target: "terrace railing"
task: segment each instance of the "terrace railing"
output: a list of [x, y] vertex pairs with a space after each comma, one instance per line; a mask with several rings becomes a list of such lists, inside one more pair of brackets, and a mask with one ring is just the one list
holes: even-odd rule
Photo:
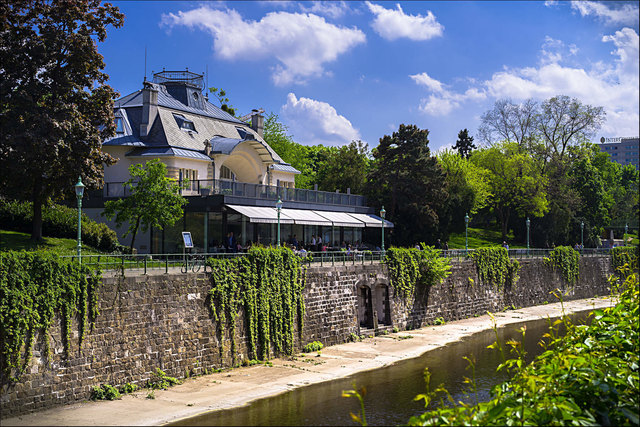
[[[280, 198], [283, 202], [291, 201], [316, 204], [354, 206], [366, 206], [365, 196], [352, 194], [283, 187], [223, 180], [193, 180], [180, 185], [181, 193], [185, 197], [217, 195], [223, 195], [267, 200], [276, 201]], [[130, 194], [123, 182], [106, 182], [103, 188], [102, 197], [107, 198], [126, 197]]]
[[[247, 253], [197, 253], [185, 254], [181, 253], [169, 254], [142, 254], [136, 255], [120, 254], [82, 255], [82, 263], [91, 267], [108, 272], [128, 272], [136, 274], [147, 274], [151, 271], [168, 273], [208, 271], [207, 260], [211, 258], [225, 259], [243, 256]], [[328, 266], [366, 264], [380, 263], [384, 261], [384, 252], [364, 250], [365, 251], [353, 251], [297, 252], [304, 264], [311, 266]], [[548, 257], [552, 249], [509, 249], [509, 257], [517, 259], [538, 258]], [[441, 250], [441, 255], [455, 262], [469, 260], [473, 249]], [[585, 248], [579, 251], [581, 256], [590, 257], [607, 255], [611, 252], [609, 248]], [[77, 259], [76, 255], [63, 257]]]

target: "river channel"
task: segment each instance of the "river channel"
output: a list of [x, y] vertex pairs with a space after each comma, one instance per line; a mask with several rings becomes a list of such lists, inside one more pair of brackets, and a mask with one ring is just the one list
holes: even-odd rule
[[[474, 401], [476, 397], [464, 395], [468, 388], [463, 379], [472, 375], [463, 356], [473, 357], [476, 361], [476, 380], [478, 388], [478, 401], [489, 400], [490, 390], [494, 385], [507, 379], [505, 374], [498, 374], [495, 370], [501, 359], [499, 352], [486, 348], [496, 340], [492, 329], [472, 335], [452, 344], [429, 351], [420, 357], [399, 362], [387, 367], [360, 373], [340, 379], [299, 388], [273, 397], [261, 399], [242, 407], [211, 412], [176, 422], [170, 425], [223, 426], [256, 425], [261, 426], [316, 425], [355, 425], [349, 414], [358, 412], [359, 406], [356, 398], [341, 398], [342, 391], [352, 389], [354, 381], [358, 388], [366, 386], [365, 408], [368, 425], [393, 425], [406, 424], [410, 417], [425, 412], [423, 402], [412, 401], [415, 396], [425, 391], [423, 372], [427, 366], [432, 374], [431, 381], [432, 389], [443, 383], [456, 400]], [[526, 324], [525, 350], [529, 361], [544, 350], [537, 344], [548, 329], [547, 320], [536, 320], [507, 326], [498, 330], [501, 342], [511, 339], [522, 340], [518, 329]], [[574, 322], [584, 322], [589, 311], [571, 315]]]

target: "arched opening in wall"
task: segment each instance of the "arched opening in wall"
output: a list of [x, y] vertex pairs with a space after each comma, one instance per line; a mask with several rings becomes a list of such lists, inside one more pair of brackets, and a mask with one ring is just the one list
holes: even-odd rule
[[366, 328], [373, 328], [373, 311], [371, 289], [366, 286], [359, 286], [357, 290], [358, 300], [358, 317], [360, 326]]
[[385, 284], [378, 284], [375, 289], [376, 311], [377, 315], [378, 323], [384, 325], [392, 325], [391, 318], [390, 302], [389, 291], [389, 287]]

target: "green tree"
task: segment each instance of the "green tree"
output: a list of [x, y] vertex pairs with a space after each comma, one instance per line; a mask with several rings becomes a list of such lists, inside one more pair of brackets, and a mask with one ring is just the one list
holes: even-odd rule
[[476, 147], [473, 143], [474, 138], [468, 134], [468, 130], [466, 129], [461, 130], [458, 135], [458, 139], [453, 147], [454, 150], [457, 150], [460, 156], [466, 158], [470, 156], [472, 150], [476, 148]]
[[546, 194], [547, 179], [540, 172], [532, 158], [528, 153], [522, 151], [517, 143], [504, 142], [482, 150], [475, 151], [471, 157], [471, 161], [477, 165], [489, 171], [489, 181], [491, 189], [490, 205], [501, 226], [502, 238], [506, 239], [510, 219], [512, 215], [540, 217], [548, 211], [548, 202]]
[[326, 149], [324, 159], [320, 164], [316, 173], [316, 179], [319, 190], [330, 191], [340, 190], [344, 191], [349, 187], [352, 194], [363, 194], [365, 190], [366, 179], [369, 166], [368, 145], [359, 141], [353, 141], [349, 144], [336, 148], [334, 147]]
[[228, 113], [234, 117], [236, 113], [236, 108], [231, 105], [228, 97], [227, 96], [225, 89], [212, 87], [209, 89], [212, 95], [214, 95], [218, 100], [220, 104], [220, 108], [224, 111]]
[[441, 216], [441, 237], [446, 238], [450, 232], [464, 230], [464, 218], [466, 213], [473, 215], [486, 207], [491, 196], [491, 190], [489, 182], [489, 172], [449, 149], [439, 152], [437, 156], [439, 163], [446, 175], [447, 191], [449, 195]]
[[133, 249], [136, 235], [139, 228], [145, 233], [150, 226], [161, 229], [165, 226], [171, 226], [183, 216], [183, 206], [188, 203], [180, 194], [180, 189], [175, 180], [166, 177], [166, 166], [157, 159], [147, 161], [144, 166], [140, 164], [131, 165], [129, 169], [131, 177], [124, 185], [130, 196], [115, 200], [106, 202], [104, 211], [102, 215], [110, 219], [114, 219], [118, 227], [125, 223], [129, 223], [125, 236], [132, 234], [130, 247]]
[[265, 117], [263, 138], [267, 143], [283, 160], [302, 172], [295, 177], [296, 188], [301, 188], [312, 189], [317, 180], [316, 176], [320, 164], [326, 160], [329, 149], [322, 146], [307, 146], [294, 142], [293, 137], [288, 134], [288, 128], [279, 121], [279, 117], [274, 113], [270, 113]]
[[541, 104], [538, 122], [538, 132], [553, 155], [563, 159], [568, 146], [579, 144], [589, 140], [600, 128], [604, 122], [606, 114], [603, 107], [595, 107], [583, 104], [577, 99], [562, 95], [548, 99]]
[[42, 205], [50, 198], [56, 198], [72, 192], [72, 186], [81, 175], [86, 186], [96, 188], [102, 183], [104, 164], [112, 164], [114, 159], [101, 151], [101, 141], [115, 133], [113, 110], [114, 91], [107, 83], [108, 75], [103, 72], [105, 65], [96, 44], [105, 40], [107, 26], [121, 27], [124, 17], [116, 7], [109, 4], [101, 6], [99, 0], [75, 1], [16, 0], [0, 2], [0, 149], [0, 191], [10, 197], [33, 201], [33, 222], [31, 238], [36, 241], [42, 239]]
[[380, 143], [372, 152], [374, 158], [367, 179], [367, 185], [370, 205], [378, 207], [384, 205], [390, 220], [396, 224], [393, 233], [393, 240], [396, 245], [406, 245], [422, 241], [431, 241], [438, 232], [439, 220], [439, 212], [447, 197], [445, 176], [435, 157], [431, 156], [428, 137], [429, 131], [421, 129], [414, 125], [402, 125], [391, 136], [386, 135], [380, 139]]

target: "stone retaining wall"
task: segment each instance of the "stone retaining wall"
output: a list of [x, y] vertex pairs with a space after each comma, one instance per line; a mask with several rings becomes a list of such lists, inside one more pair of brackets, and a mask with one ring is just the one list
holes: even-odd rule
[[[52, 357], [48, 362], [43, 355], [43, 339], [37, 337], [32, 361], [21, 381], [15, 384], [2, 384], [0, 399], [3, 418], [89, 398], [91, 387], [104, 383], [119, 386], [127, 382], [143, 385], [157, 368], [179, 378], [226, 366], [231, 363], [229, 338], [225, 338], [225, 355], [221, 356], [219, 338], [208, 308], [207, 294], [210, 287], [208, 275], [201, 273], [184, 275], [165, 274], [120, 278], [105, 277], [98, 297], [100, 314], [92, 331], [88, 332], [82, 347], [78, 347], [77, 326], [74, 321], [70, 352], [64, 355], [59, 318], [50, 329]], [[501, 310], [512, 305], [517, 307], [535, 305], [556, 300], [548, 293], [558, 287], [567, 291], [566, 300], [608, 294], [609, 257], [580, 259], [580, 279], [574, 287], [566, 286], [559, 274], [539, 260], [521, 260], [520, 279], [514, 289], [498, 291], [481, 283], [472, 261], [453, 264], [452, 275], [441, 285], [437, 285], [411, 303], [396, 297], [389, 282], [386, 266], [379, 264], [308, 268], [304, 295], [306, 307], [302, 342], [297, 343], [298, 349], [308, 342], [317, 340], [329, 345], [341, 343], [381, 328], [413, 328], [432, 323], [439, 316], [448, 321]], [[246, 359], [247, 349], [243, 315], [239, 314], [237, 332], [238, 360]]]

